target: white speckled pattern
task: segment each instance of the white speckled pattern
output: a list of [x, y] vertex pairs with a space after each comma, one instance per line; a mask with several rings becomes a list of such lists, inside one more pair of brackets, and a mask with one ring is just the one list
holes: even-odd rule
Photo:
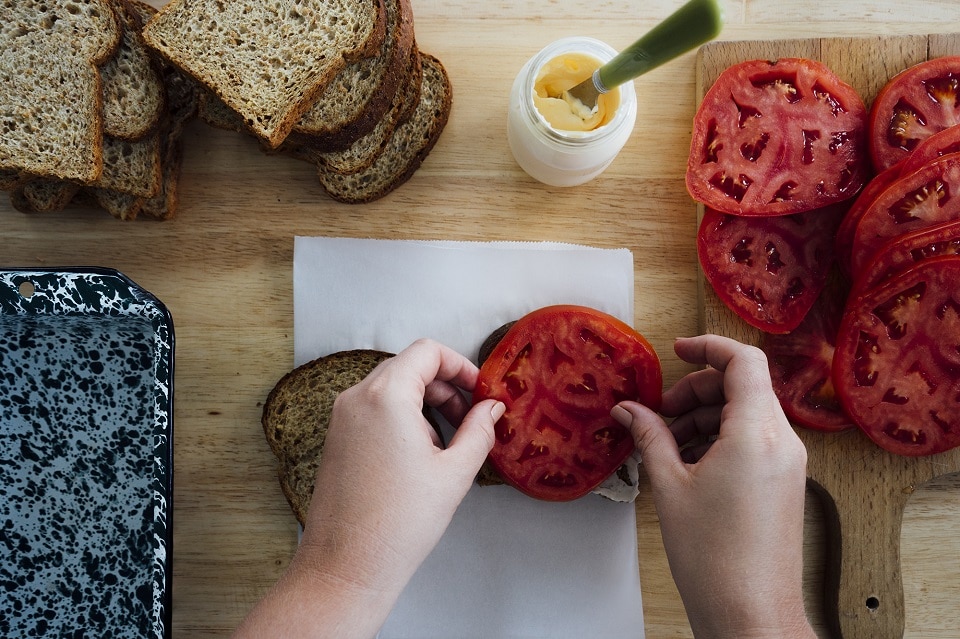
[[80, 271], [0, 271], [0, 637], [39, 637], [164, 638], [170, 637], [173, 329], [170, 315], [158, 300], [115, 271], [96, 269]]

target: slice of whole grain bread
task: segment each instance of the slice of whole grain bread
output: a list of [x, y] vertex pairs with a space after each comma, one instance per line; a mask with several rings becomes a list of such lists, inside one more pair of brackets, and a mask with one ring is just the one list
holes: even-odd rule
[[161, 163], [161, 139], [158, 131], [143, 139], [132, 141], [106, 136], [103, 142], [104, 167], [101, 176], [91, 186], [129, 194], [141, 197], [151, 197], [159, 193], [162, 176]]
[[272, 148], [279, 145], [316, 98], [344, 67], [347, 63], [376, 53], [383, 42], [385, 31], [385, 14], [382, 0], [304, 0], [294, 3], [283, 0], [172, 0], [144, 27], [143, 34], [146, 43], [203, 84], [241, 116], [246, 126]]
[[419, 167], [439, 138], [447, 122], [452, 105], [452, 89], [447, 72], [440, 61], [434, 56], [420, 52], [423, 71], [419, 102], [414, 113], [406, 122], [395, 128], [385, 149], [367, 169], [346, 176], [322, 166], [318, 167], [318, 178], [325, 191], [336, 200], [347, 203], [360, 203], [373, 201], [386, 195], [408, 180]]
[[315, 102], [294, 127], [290, 137], [295, 142], [302, 142], [302, 136], [309, 136], [305, 142], [315, 145], [318, 150], [342, 150], [371, 131], [389, 110], [396, 95], [409, 76], [409, 61], [415, 45], [413, 11], [409, 0], [385, 0], [386, 27], [384, 41], [378, 54], [361, 59], [346, 66], [318, 96]]
[[390, 353], [373, 350], [358, 349], [338, 352], [313, 360], [294, 369], [282, 377], [269, 393], [262, 410], [261, 422], [267, 442], [279, 462], [279, 478], [282, 491], [298, 521], [304, 526], [309, 503], [314, 489], [316, 473], [327, 431], [334, 401], [341, 392], [361, 381], [380, 363], [391, 357]]
[[0, 27], [0, 169], [12, 169], [36, 176], [90, 182], [98, 177], [102, 169], [102, 83], [99, 66], [113, 55], [120, 41], [121, 29], [109, 0], [86, 0], [82, 2], [51, 2], [47, 0], [3, 0]]
[[419, 53], [415, 49], [411, 57], [407, 83], [395, 96], [392, 107], [381, 119], [374, 129], [354, 142], [345, 149], [333, 151], [321, 151], [314, 145], [308, 142], [298, 146], [290, 142], [293, 135], [279, 148], [282, 152], [340, 174], [347, 175], [367, 169], [385, 150], [396, 127], [410, 117], [419, 102], [422, 74], [422, 66]]
[[153, 12], [132, 5], [125, 0], [112, 0], [116, 14], [122, 26], [122, 39], [115, 55], [102, 66], [104, 133], [112, 137], [127, 140], [138, 140], [150, 133], [157, 124], [163, 111], [165, 93], [162, 79], [157, 69], [152, 53], [143, 42], [141, 31], [145, 22], [156, 10], [147, 5]]
[[80, 188], [80, 184], [63, 180], [38, 177], [33, 177], [23, 180], [11, 191], [10, 198], [12, 205], [22, 213], [44, 213], [60, 211], [66, 207]]

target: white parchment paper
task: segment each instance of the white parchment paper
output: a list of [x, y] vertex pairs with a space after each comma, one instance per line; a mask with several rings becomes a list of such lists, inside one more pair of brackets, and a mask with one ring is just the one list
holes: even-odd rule
[[[633, 324], [633, 264], [631, 252], [552, 243], [482, 243], [374, 240], [309, 237], [297, 237], [294, 255], [294, 340], [296, 365], [339, 350], [369, 348], [397, 352], [419, 337], [435, 338], [474, 360], [484, 337], [501, 325], [544, 305], [566, 303], [589, 305]], [[643, 629], [634, 504], [610, 501], [593, 494], [569, 503], [554, 504], [533, 500], [506, 486], [472, 488], [440, 543], [408, 585], [379, 635], [384, 639], [403, 638], [643, 638]]]

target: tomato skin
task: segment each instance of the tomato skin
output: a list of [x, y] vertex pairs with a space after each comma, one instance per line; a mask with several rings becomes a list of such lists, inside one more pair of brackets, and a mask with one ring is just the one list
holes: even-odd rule
[[572, 305], [559, 305], [541, 308], [520, 318], [505, 334], [482, 365], [474, 394], [474, 403], [490, 398], [502, 400], [508, 408], [495, 427], [496, 442], [487, 459], [505, 481], [531, 497], [552, 501], [568, 501], [588, 494], [616, 470], [635, 449], [630, 431], [616, 422], [608, 415], [613, 406], [626, 399], [640, 402], [657, 411], [662, 396], [662, 374], [659, 359], [652, 346], [636, 331], [616, 318], [591, 308]]
[[698, 258], [705, 277], [724, 304], [748, 324], [768, 333], [788, 333], [798, 326], [812, 306], [823, 288], [834, 261], [834, 234], [846, 210], [845, 203], [790, 216], [755, 218], [730, 215], [707, 209], [699, 226], [697, 241]]
[[844, 411], [836, 392], [832, 372], [837, 333], [847, 297], [847, 288], [841, 277], [835, 276], [828, 283], [801, 324], [788, 334], [763, 334], [761, 347], [767, 355], [773, 388], [787, 417], [796, 425], [823, 432], [837, 432], [853, 428], [854, 424]]
[[949, 127], [919, 142], [911, 153], [901, 163], [901, 173], [905, 175], [920, 169], [924, 165], [948, 154], [960, 152], [960, 124]]
[[729, 214], [749, 216], [787, 215], [823, 207], [856, 196], [868, 176], [867, 111], [858, 93], [820, 62], [797, 58], [783, 58], [775, 62], [751, 60], [728, 67], [706, 93], [695, 116], [686, 176], [687, 189], [693, 198], [711, 208]]
[[844, 409], [867, 436], [883, 449], [895, 454], [909, 456], [931, 455], [960, 446], [960, 256], [947, 256], [923, 261], [850, 301], [841, 322], [834, 359], [834, 381]]
[[900, 177], [887, 187], [871, 204], [858, 222], [851, 251], [851, 270], [855, 279], [864, 271], [876, 252], [887, 242], [903, 234], [960, 218], [960, 198], [955, 195], [960, 192], [960, 153], [954, 153], [927, 164], [917, 171]]
[[848, 277], [852, 277], [851, 254], [856, 230], [858, 224], [869, 207], [883, 191], [901, 176], [903, 164], [906, 162], [902, 162], [881, 172], [868, 182], [860, 193], [843, 219], [836, 233], [835, 250], [837, 261], [841, 271]]
[[921, 141], [949, 127], [960, 123], [960, 56], [943, 56], [919, 63], [893, 76], [881, 89], [874, 101], [870, 113], [870, 155], [875, 171], [880, 172], [907, 157]]
[[918, 263], [924, 260], [947, 255], [960, 255], [960, 219], [958, 219], [895, 237], [882, 246], [874, 255], [867, 267], [854, 282], [854, 294], [860, 294]]

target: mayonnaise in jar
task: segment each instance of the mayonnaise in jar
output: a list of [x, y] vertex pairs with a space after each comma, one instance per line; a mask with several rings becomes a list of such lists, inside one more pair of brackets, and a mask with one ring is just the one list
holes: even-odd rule
[[517, 76], [511, 91], [508, 118], [508, 141], [516, 162], [532, 177], [548, 185], [565, 187], [585, 183], [602, 173], [618, 154], [632, 133], [637, 113], [636, 96], [632, 80], [598, 97], [597, 109], [589, 110], [565, 92], [591, 76], [594, 70], [617, 55], [617, 51], [602, 42], [588, 37], [572, 37], [559, 40], [549, 45], [528, 61]]

